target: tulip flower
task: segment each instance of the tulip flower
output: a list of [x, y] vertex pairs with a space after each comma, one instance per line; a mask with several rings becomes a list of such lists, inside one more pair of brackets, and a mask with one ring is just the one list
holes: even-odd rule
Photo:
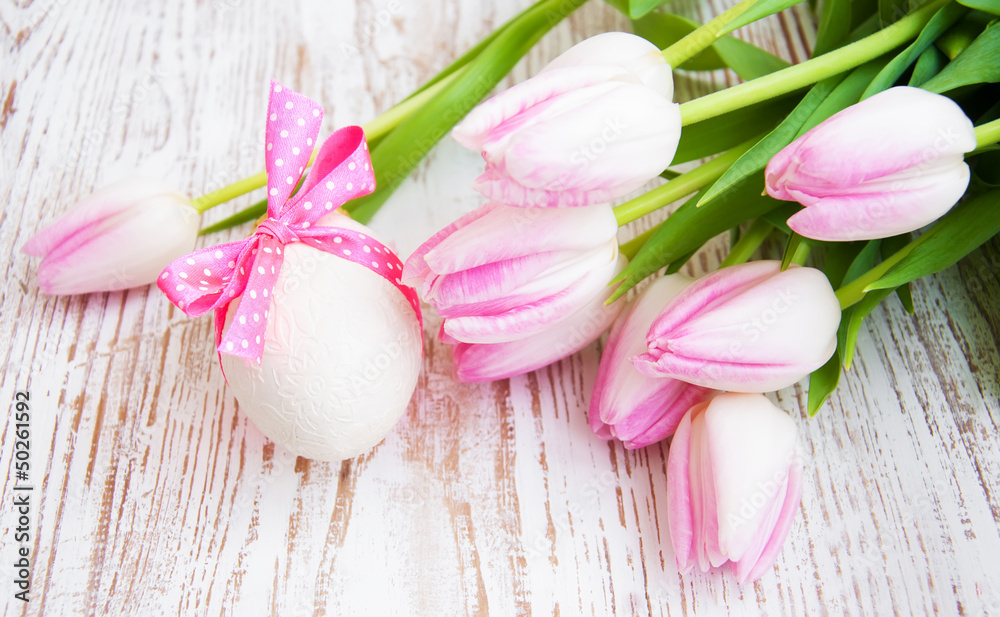
[[614, 32], [597, 35], [571, 48], [544, 68], [538, 75], [509, 89], [478, 106], [453, 131], [452, 136], [466, 148], [481, 151], [487, 168], [473, 186], [490, 199], [514, 206], [580, 206], [607, 202], [633, 191], [661, 173], [672, 161], [680, 137], [681, 123], [679, 106], [672, 102], [673, 88], [671, 69], [656, 46], [633, 34]]
[[839, 302], [826, 276], [817, 269], [794, 266], [782, 272], [778, 261], [755, 261], [718, 270], [699, 279], [673, 299], [656, 318], [646, 336], [647, 352], [632, 360], [637, 369], [646, 375], [668, 377], [715, 389], [742, 392], [766, 392], [790, 386], [824, 364], [836, 350], [836, 335], [841, 315]]
[[573, 209], [523, 209], [488, 203], [445, 228], [419, 247], [407, 261], [403, 273], [403, 280], [418, 290], [423, 299], [435, 307], [444, 320], [442, 333], [459, 342], [482, 344], [504, 343], [548, 331], [552, 325], [567, 318], [604, 291], [615, 271], [618, 258], [617, 225], [612, 209], [605, 204]]
[[[588, 346], [609, 328], [622, 308], [623, 303], [604, 304], [611, 292], [604, 292], [599, 294], [567, 318], [553, 324], [546, 330], [527, 337], [507, 342], [488, 344], [476, 344], [459, 342], [443, 334], [442, 341], [453, 344], [453, 357], [457, 379], [464, 382], [479, 382], [499, 380], [534, 371], [575, 353]], [[616, 271], [625, 265], [620, 263]]]
[[110, 186], [95, 193], [39, 232], [24, 245], [22, 251], [28, 255], [43, 258], [38, 270], [38, 285], [43, 293], [57, 295], [119, 290], [153, 283], [167, 263], [193, 249], [199, 228], [200, 216], [188, 199], [157, 182], [128, 180]]
[[697, 564], [702, 572], [730, 561], [740, 583], [756, 580], [773, 564], [789, 531], [792, 519], [801, 502], [802, 465], [797, 450], [794, 420], [760, 394], [727, 393], [693, 407], [683, 418], [671, 443], [667, 465], [668, 527], [678, 569], [684, 574]]
[[975, 129], [960, 107], [949, 98], [914, 87], [895, 87], [875, 95], [834, 115], [786, 147], [771, 159], [766, 169], [766, 189], [771, 196], [781, 200], [797, 201], [806, 207], [788, 219], [788, 226], [801, 236], [826, 241], [847, 241], [883, 238], [915, 230], [944, 215], [965, 193], [971, 174], [962, 154], [976, 148]]
[[642, 354], [646, 349], [646, 335], [654, 319], [666, 304], [691, 283], [692, 279], [679, 273], [654, 280], [621, 314], [613, 325], [602, 355], [589, 411], [590, 426], [596, 435], [604, 439], [616, 437], [624, 442], [627, 449], [641, 448], [666, 438], [673, 434], [683, 415], [694, 405], [711, 396], [713, 390], [670, 378], [647, 376], [637, 371], [631, 362], [632, 357]]

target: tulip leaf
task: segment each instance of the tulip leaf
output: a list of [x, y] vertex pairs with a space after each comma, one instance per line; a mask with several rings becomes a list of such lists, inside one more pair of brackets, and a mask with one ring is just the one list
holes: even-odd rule
[[[731, 68], [744, 80], [751, 80], [789, 66], [786, 61], [756, 46], [731, 36], [722, 36], [712, 45], [676, 68], [687, 70], [713, 70]], [[648, 40], [660, 48], [665, 49], [699, 27], [698, 23], [678, 15], [666, 13], [654, 13], [632, 23], [634, 33]]]
[[994, 83], [1000, 81], [1000, 53], [996, 50], [1000, 49], [1000, 23], [994, 23], [985, 30], [962, 52], [936, 75], [921, 85], [922, 88], [938, 93], [947, 92], [966, 85], [981, 83]]
[[695, 123], [684, 127], [672, 165], [699, 159], [728, 150], [760, 134], [769, 127], [777, 125], [796, 104], [797, 97], [785, 97], [764, 101]]
[[1000, 232], [1000, 190], [994, 190], [977, 196], [956, 206], [922, 235], [895, 253], [891, 258], [900, 257], [886, 273], [865, 288], [866, 292], [882, 289], [892, 289], [925, 276], [939, 272], [953, 265]]
[[[905, 233], [900, 235], [890, 237], [882, 240], [880, 249], [882, 260], [887, 258], [909, 244], [912, 239], [912, 233]], [[901, 286], [896, 289], [897, 295], [908, 313], [913, 314], [914, 310], [913, 301], [909, 283]]]
[[822, 12], [819, 18], [815, 45], [811, 57], [819, 56], [835, 49], [846, 42], [851, 30], [852, 14], [850, 0], [824, 0], [822, 7]]
[[850, 370], [861, 326], [864, 320], [879, 304], [893, 293], [893, 288], [879, 290], [869, 293], [857, 304], [853, 306], [847, 321], [846, 335], [842, 351], [842, 359], [845, 368]]
[[627, 17], [634, 20], [639, 19], [670, 0], [606, 0], [609, 4]]
[[404, 120], [370, 151], [378, 188], [371, 194], [348, 202], [343, 208], [356, 220], [365, 224], [442, 137], [495, 87], [500, 81], [543, 35], [564, 17], [583, 4], [584, 0], [547, 0], [528, 9], [511, 22], [486, 46], [433, 98]]
[[955, 3], [948, 3], [938, 10], [928, 23], [924, 27], [917, 39], [890, 61], [871, 82], [861, 97], [861, 101], [872, 95], [892, 87], [903, 74], [927, 49], [931, 47], [936, 39], [968, 12], [967, 8]]
[[879, 23], [882, 28], [886, 27], [897, 21], [908, 13], [909, 5], [908, 0], [878, 0], [878, 5]]
[[973, 9], [979, 10], [996, 15], [1000, 15], [1000, 0], [956, 0], [961, 4]]
[[724, 26], [719, 35], [727, 34], [749, 24], [768, 16], [799, 4], [802, 0], [759, 0], [748, 9]]
[[908, 84], [909, 86], [919, 87], [936, 74], [947, 64], [948, 60], [946, 56], [939, 50], [935, 46], [931, 46], [920, 55], [915, 65]]
[[842, 242], [830, 243], [823, 269], [834, 288], [838, 288], [844, 283], [848, 270], [859, 254], [868, 243], [863, 241], [855, 241], [853, 242]]
[[745, 221], [759, 217], [785, 204], [766, 195], [761, 195], [760, 188], [763, 183], [763, 173], [759, 172], [702, 206], [697, 205], [703, 190], [689, 199], [665, 220], [655, 231], [624, 270], [612, 282], [621, 284], [612, 295], [609, 302], [621, 296], [647, 276], [680, 260], [685, 260], [688, 253], [696, 250], [710, 239]]
[[829, 361], [810, 375], [808, 390], [808, 400], [807, 407], [809, 416], [814, 417], [818, 412], [820, 408], [830, 395], [837, 388], [842, 371], [839, 352], [838, 348]]

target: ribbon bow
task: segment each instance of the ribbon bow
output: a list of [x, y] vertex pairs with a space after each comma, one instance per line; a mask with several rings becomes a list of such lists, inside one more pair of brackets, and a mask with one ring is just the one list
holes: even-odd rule
[[[194, 318], [214, 309], [217, 351], [260, 363], [271, 297], [284, 258], [282, 246], [298, 241], [359, 264], [382, 276], [403, 293], [421, 319], [416, 291], [400, 283], [403, 264], [391, 250], [365, 234], [347, 229], [313, 225], [349, 200], [371, 193], [376, 185], [363, 129], [354, 125], [334, 132], [319, 148], [315, 161], [297, 194], [291, 195], [306, 167], [323, 119], [323, 109], [314, 101], [271, 80], [266, 137], [266, 162], [268, 198], [267, 218], [247, 239], [198, 250], [172, 262], [162, 273], [157, 284], [167, 297], [185, 313]], [[241, 297], [229, 329], [222, 335], [229, 303]]]

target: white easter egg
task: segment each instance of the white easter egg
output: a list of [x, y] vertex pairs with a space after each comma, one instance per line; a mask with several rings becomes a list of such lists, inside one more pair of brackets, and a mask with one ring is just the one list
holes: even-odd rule
[[[378, 444], [393, 428], [406, 409], [416, 385], [421, 365], [422, 343], [419, 322], [412, 307], [400, 291], [381, 276], [363, 266], [296, 241], [283, 247], [284, 259], [272, 296], [265, 328], [265, 344], [260, 366], [229, 355], [222, 355], [223, 369], [240, 407], [266, 436], [296, 455], [319, 460], [341, 460], [357, 456]], [[343, 227], [371, 235], [370, 229], [336, 213], [326, 217], [316, 224]], [[235, 301], [229, 309], [230, 320], [238, 307]]]

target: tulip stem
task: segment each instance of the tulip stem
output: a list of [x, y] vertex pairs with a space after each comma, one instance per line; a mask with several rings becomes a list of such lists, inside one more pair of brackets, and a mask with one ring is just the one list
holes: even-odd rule
[[988, 123], [975, 127], [975, 135], [978, 149], [997, 143], [1000, 139], [1000, 118]]
[[725, 26], [744, 13], [747, 9], [756, 4], [758, 0], [744, 0], [737, 4], [680, 39], [662, 51], [661, 54], [671, 68], [677, 68], [688, 60], [714, 44]]
[[862, 300], [867, 293], [866, 288], [871, 284], [878, 280], [895, 265], [904, 259], [915, 247], [915, 243], [911, 242], [903, 247], [880, 263], [857, 278], [839, 288], [836, 292], [841, 308], [845, 309]]
[[[383, 137], [438, 93], [462, 71], [458, 70], [421, 91], [402, 101], [363, 126], [366, 139], [370, 142]], [[192, 200], [192, 206], [200, 213], [264, 186], [267, 182], [266, 170], [258, 173]], [[316, 149], [310, 159], [309, 164], [313, 161], [319, 148]]]
[[769, 222], [762, 218], [757, 218], [750, 226], [738, 241], [732, 247], [728, 255], [719, 265], [719, 269], [730, 266], [744, 263], [750, 259], [775, 228]]
[[934, 0], [928, 4], [887, 27], [858, 41], [803, 62], [738, 85], [681, 104], [682, 125], [686, 126], [701, 121], [797, 90], [861, 65], [888, 52], [918, 35], [937, 10], [950, 0]]
[[613, 209], [620, 227], [656, 210], [668, 205], [683, 197], [699, 190], [716, 180], [756, 142], [756, 138], [731, 149], [724, 154], [687, 172], [648, 192], [618, 206]]

